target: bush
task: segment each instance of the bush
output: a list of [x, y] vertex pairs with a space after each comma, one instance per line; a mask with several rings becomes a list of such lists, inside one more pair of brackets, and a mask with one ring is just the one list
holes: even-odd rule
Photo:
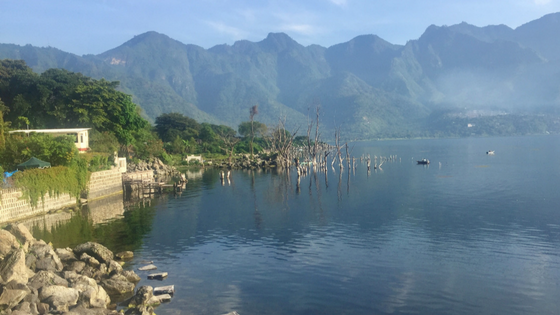
[[57, 196], [64, 192], [74, 196], [78, 199], [82, 191], [86, 189], [90, 174], [87, 169], [87, 159], [77, 158], [68, 167], [64, 166], [60, 166], [43, 169], [29, 169], [22, 172], [18, 172], [14, 174], [14, 184], [24, 192], [22, 198], [27, 199], [33, 207], [37, 206], [39, 198], [43, 199], [47, 192], [51, 196]]

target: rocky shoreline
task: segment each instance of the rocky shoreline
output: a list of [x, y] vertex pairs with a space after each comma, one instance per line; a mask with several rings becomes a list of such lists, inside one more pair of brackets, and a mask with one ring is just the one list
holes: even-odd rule
[[[141, 286], [134, 295], [135, 286], [141, 279], [134, 271], [122, 270], [123, 259], [131, 258], [132, 252], [115, 254], [101, 244], [90, 242], [79, 245], [74, 248], [55, 248], [41, 240], [36, 240], [23, 224], [12, 224], [0, 231], [0, 314], [69, 314], [141, 314], [145, 315], [153, 314], [153, 307], [158, 306], [163, 299], [153, 295], [153, 288], [149, 286]], [[115, 301], [124, 301], [128, 308], [117, 313]]]

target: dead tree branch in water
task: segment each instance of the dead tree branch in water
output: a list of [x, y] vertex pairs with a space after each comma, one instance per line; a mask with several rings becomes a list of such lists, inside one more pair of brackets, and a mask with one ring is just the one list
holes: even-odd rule
[[293, 154], [293, 141], [299, 129], [297, 128], [291, 132], [287, 131], [285, 127], [285, 118], [280, 118], [277, 126], [271, 130], [270, 134], [266, 137], [266, 141], [268, 142], [271, 152], [277, 154], [278, 165], [284, 167], [289, 167], [291, 164]]

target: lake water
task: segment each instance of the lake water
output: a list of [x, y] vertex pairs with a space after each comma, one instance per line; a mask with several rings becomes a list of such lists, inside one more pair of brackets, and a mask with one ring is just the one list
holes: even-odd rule
[[[366, 171], [365, 163], [358, 163], [356, 169], [307, 175], [301, 178], [298, 188], [295, 172], [257, 171], [233, 171], [230, 183], [221, 184], [216, 169], [191, 174], [187, 190], [179, 197], [170, 196], [148, 206], [130, 209], [108, 229], [98, 228], [74, 240], [90, 237], [109, 244], [112, 249], [134, 249], [136, 258], [126, 268], [137, 269], [143, 260], [150, 260], [170, 276], [164, 281], [145, 281], [147, 272], [136, 271], [143, 279], [139, 285], [175, 285], [176, 293], [172, 301], [157, 308], [157, 314], [222, 314], [236, 310], [240, 315], [264, 314], [559, 314], [560, 308], [560, 136], [539, 136], [534, 137], [484, 138], [390, 141], [356, 143], [352, 155], [398, 156], [396, 161], [383, 163], [382, 170]], [[430, 166], [415, 165], [420, 158], [430, 158]], [[495, 150], [495, 155], [486, 155], [487, 150]]]

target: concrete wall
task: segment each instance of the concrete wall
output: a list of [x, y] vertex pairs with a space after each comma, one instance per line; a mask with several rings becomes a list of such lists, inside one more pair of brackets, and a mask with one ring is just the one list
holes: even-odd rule
[[96, 172], [92, 173], [90, 179], [88, 187], [88, 199], [94, 199], [109, 195], [118, 193], [123, 191], [122, 186], [122, 174], [119, 169], [116, 167], [110, 170]]
[[0, 205], [0, 222], [5, 222], [12, 221], [43, 214], [49, 211], [66, 207], [71, 206], [76, 204], [76, 198], [67, 194], [61, 194], [58, 196], [51, 196], [47, 193], [44, 198], [44, 202], [40, 198], [38, 201], [37, 207], [32, 207], [28, 201], [24, 199], [20, 199], [22, 193], [19, 189], [4, 189], [0, 190], [0, 196], [1, 200]]

